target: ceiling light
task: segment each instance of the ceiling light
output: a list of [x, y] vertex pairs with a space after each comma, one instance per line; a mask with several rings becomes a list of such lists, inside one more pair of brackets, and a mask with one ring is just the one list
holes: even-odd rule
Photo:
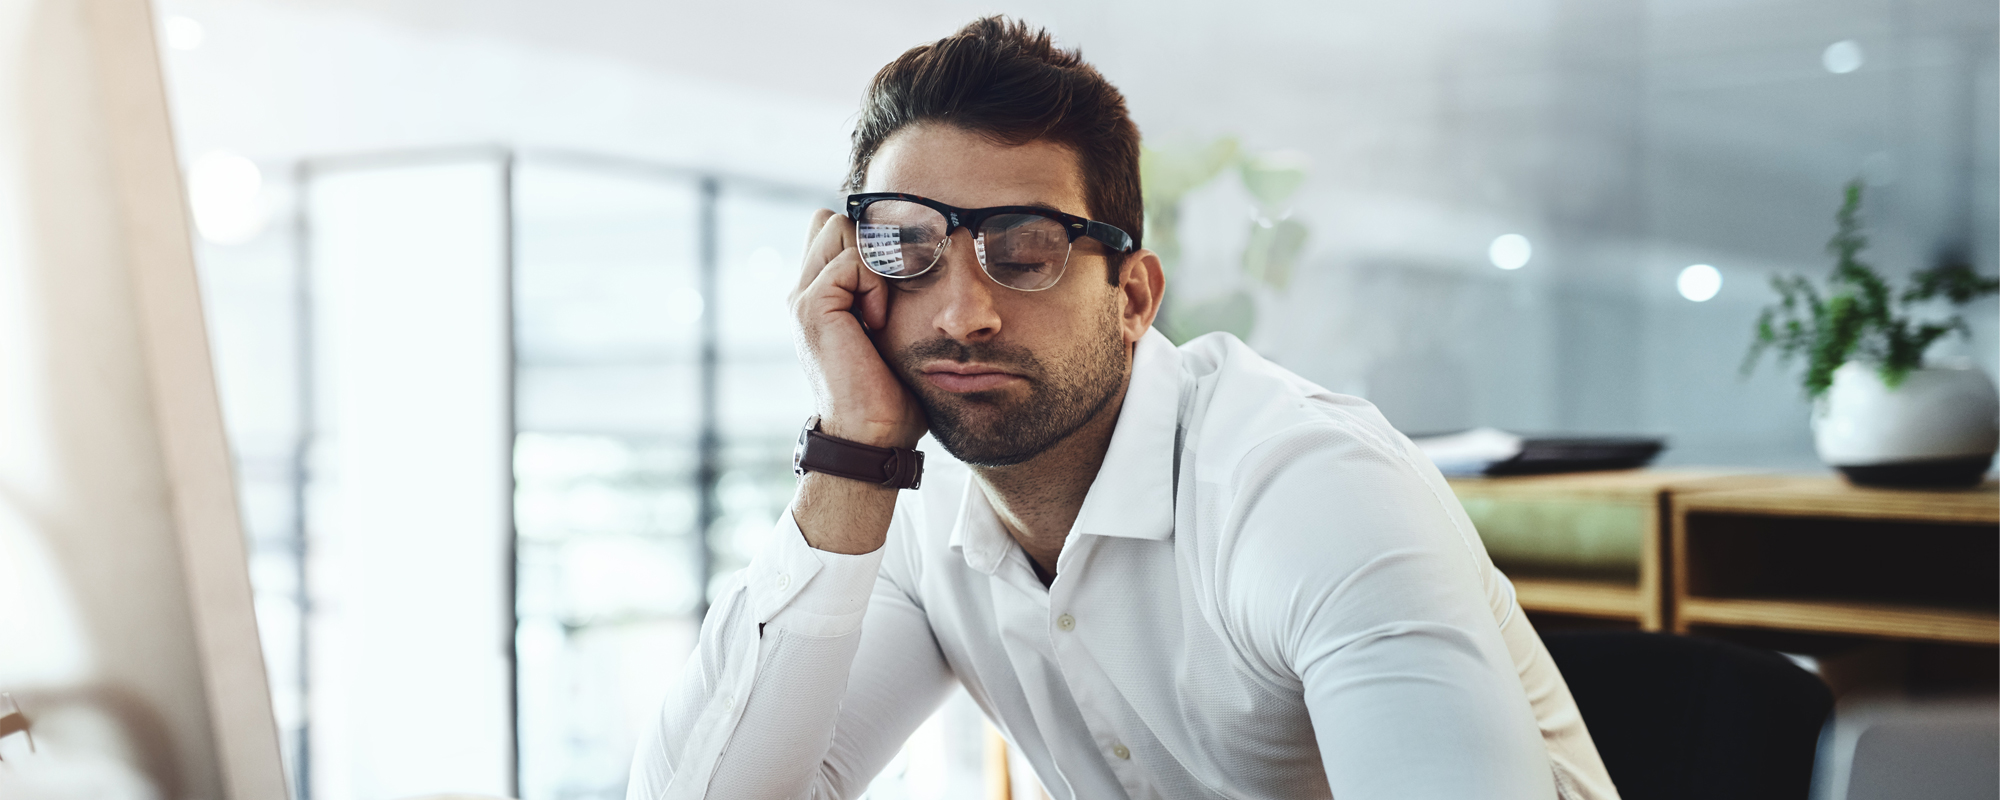
[[1704, 302], [1711, 299], [1718, 293], [1722, 283], [1722, 276], [1716, 268], [1707, 264], [1695, 264], [1684, 268], [1680, 273], [1677, 280], [1678, 291], [1686, 299], [1696, 302]]
[[1829, 45], [1823, 53], [1822, 62], [1825, 69], [1833, 74], [1848, 74], [1858, 69], [1864, 64], [1864, 57], [1861, 48], [1855, 40], [1842, 40]]
[[1530, 259], [1532, 251], [1531, 244], [1525, 236], [1518, 234], [1505, 234], [1494, 239], [1489, 248], [1489, 258], [1496, 267], [1505, 270], [1516, 270], [1526, 265]]

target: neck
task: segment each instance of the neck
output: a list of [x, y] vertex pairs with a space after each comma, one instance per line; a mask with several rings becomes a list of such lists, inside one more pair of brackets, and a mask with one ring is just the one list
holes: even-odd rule
[[1052, 584], [1056, 571], [1057, 559], [1103, 461], [1130, 382], [1129, 366], [1124, 380], [1113, 400], [1075, 431], [1044, 452], [1027, 461], [1003, 467], [973, 467], [973, 474], [1004, 527], [1035, 563], [1044, 584]]

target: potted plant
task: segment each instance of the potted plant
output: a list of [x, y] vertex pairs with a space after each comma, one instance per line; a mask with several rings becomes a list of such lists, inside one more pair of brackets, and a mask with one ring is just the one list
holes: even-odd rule
[[2000, 292], [2000, 280], [1977, 274], [1970, 265], [1954, 259], [1915, 273], [1900, 292], [1858, 256], [1867, 245], [1860, 218], [1863, 185], [1857, 180], [1847, 184], [1835, 234], [1827, 248], [1838, 259], [1822, 290], [1806, 277], [1781, 275], [1771, 278], [1780, 300], [1764, 308], [1757, 321], [1754, 340], [1743, 367], [1747, 373], [1766, 350], [1775, 350], [1781, 361], [1804, 360], [1804, 388], [1813, 405], [1812, 424], [1818, 455], [1856, 484], [1884, 486], [1971, 486], [1981, 482], [2000, 443], [2000, 398], [1991, 379], [1976, 366], [1926, 363], [1925, 353], [1948, 334], [1971, 335], [1960, 311], [1973, 300]]
[[1147, 245], [1159, 255], [1170, 277], [1182, 263], [1178, 226], [1182, 202], [1186, 194], [1205, 187], [1234, 167], [1255, 203], [1239, 276], [1233, 291], [1198, 302], [1184, 302], [1170, 289], [1155, 325], [1177, 344], [1212, 331], [1227, 331], [1248, 342], [1259, 318], [1256, 291], [1284, 292], [1304, 251], [1309, 229], [1292, 215], [1288, 202], [1308, 177], [1304, 156], [1286, 151], [1245, 153], [1234, 138], [1224, 137], [1200, 146], [1142, 147], [1141, 168], [1145, 198]]

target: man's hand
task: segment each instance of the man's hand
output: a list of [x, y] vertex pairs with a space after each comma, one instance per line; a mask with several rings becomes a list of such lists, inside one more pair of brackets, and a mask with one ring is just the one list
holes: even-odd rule
[[[851, 220], [821, 209], [814, 214], [799, 284], [791, 296], [796, 348], [814, 395], [822, 431], [835, 437], [882, 447], [913, 447], [928, 427], [920, 406], [883, 359], [869, 333], [886, 327], [890, 301], [888, 280], [868, 269], [861, 261]], [[858, 554], [872, 552], [883, 545], [894, 507], [896, 489], [818, 473], [804, 475], [792, 508], [793, 516], [811, 547], [832, 552]]]
[[851, 220], [823, 209], [814, 213], [799, 284], [791, 296], [796, 346], [815, 399], [825, 434], [882, 447], [912, 447], [926, 430], [925, 417], [912, 394], [891, 371], [869, 334], [886, 327], [890, 298], [887, 280], [862, 264]]

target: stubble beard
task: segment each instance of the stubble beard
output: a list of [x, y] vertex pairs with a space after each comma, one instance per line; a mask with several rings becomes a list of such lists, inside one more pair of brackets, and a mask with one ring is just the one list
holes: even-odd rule
[[[969, 465], [983, 467], [1013, 466], [1032, 459], [1068, 438], [1108, 407], [1124, 384], [1127, 352], [1114, 315], [1096, 331], [1059, 356], [1054, 370], [1028, 349], [1002, 342], [963, 342], [941, 337], [920, 342], [899, 353], [895, 360], [900, 377], [912, 391], [927, 416], [930, 432], [951, 455]], [[937, 359], [988, 364], [1010, 369], [1028, 381], [1028, 396], [1015, 400], [1002, 391], [955, 394], [934, 387], [921, 376], [920, 364]]]

